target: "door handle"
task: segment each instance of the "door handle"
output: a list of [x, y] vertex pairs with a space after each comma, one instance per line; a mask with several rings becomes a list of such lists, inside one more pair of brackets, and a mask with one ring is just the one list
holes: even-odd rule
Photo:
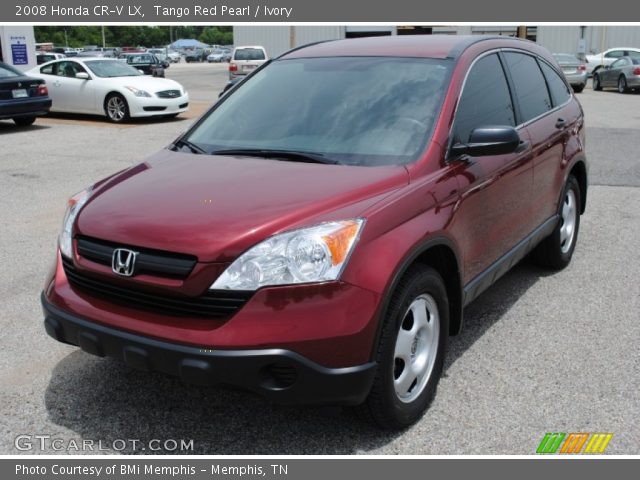
[[558, 118], [556, 123], [555, 126], [558, 129], [563, 129], [567, 127], [567, 122], [562, 118]]
[[515, 153], [521, 153], [525, 151], [529, 148], [530, 144], [530, 142], [528, 141], [520, 141], [519, 145], [518, 146], [515, 151]]

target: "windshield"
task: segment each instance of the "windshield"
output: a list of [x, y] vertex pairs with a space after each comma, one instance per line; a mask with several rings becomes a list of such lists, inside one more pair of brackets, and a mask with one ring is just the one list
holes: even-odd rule
[[184, 138], [206, 152], [233, 149], [289, 150], [318, 154], [343, 164], [364, 165], [404, 164], [415, 160], [429, 139], [440, 109], [449, 75], [451, 61], [416, 58], [376, 57], [340, 57], [282, 60], [276, 61], [246, 80], [209, 114]]
[[555, 59], [559, 62], [563, 62], [567, 63], [569, 62], [580, 63], [580, 60], [576, 57], [572, 55], [566, 54], [554, 54]]
[[91, 61], [85, 61], [85, 65], [97, 76], [103, 78], [108, 78], [132, 76], [138, 76], [142, 75], [138, 70], [120, 61], [115, 60], [95, 60]]

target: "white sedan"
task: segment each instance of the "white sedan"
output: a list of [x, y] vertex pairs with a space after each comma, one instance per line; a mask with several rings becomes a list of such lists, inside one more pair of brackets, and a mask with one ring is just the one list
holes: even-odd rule
[[593, 74], [602, 67], [611, 65], [615, 61], [625, 56], [629, 56], [637, 58], [640, 58], [640, 49], [636, 48], [619, 47], [617, 48], [612, 48], [596, 54], [586, 55], [587, 65], [587, 70], [589, 74]]
[[181, 85], [173, 80], [146, 76], [134, 68], [119, 60], [103, 58], [69, 58], [46, 63], [31, 70], [27, 74], [46, 81], [52, 101], [51, 112], [62, 112], [104, 115], [113, 122], [123, 122], [132, 117], [147, 117], [156, 116], [173, 117], [188, 110], [189, 95]]

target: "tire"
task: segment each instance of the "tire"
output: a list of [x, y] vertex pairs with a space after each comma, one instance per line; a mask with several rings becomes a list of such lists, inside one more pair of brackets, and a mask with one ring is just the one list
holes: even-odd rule
[[628, 92], [629, 90], [627, 83], [626, 77], [623, 75], [621, 75], [618, 80], [617, 88], [619, 93], [623, 94]]
[[[377, 370], [371, 391], [363, 404], [357, 407], [360, 416], [384, 429], [400, 429], [408, 426], [420, 419], [434, 398], [443, 367], [449, 330], [449, 305], [445, 285], [440, 275], [432, 268], [422, 265], [415, 265], [409, 269], [401, 279], [392, 295], [383, 323], [376, 354]], [[424, 315], [420, 315], [421, 321], [413, 314], [424, 311]], [[422, 373], [416, 377], [415, 369]]]
[[576, 93], [580, 93], [584, 90], [585, 86], [584, 84], [582, 84], [578, 85], [572, 86], [574, 92]]
[[602, 91], [602, 86], [601, 84], [599, 75], [596, 73], [593, 77], [593, 90], [598, 91]]
[[114, 123], [122, 123], [128, 121], [130, 118], [129, 108], [125, 98], [121, 95], [117, 93], [114, 93], [107, 96], [104, 103], [105, 113], [109, 120]]
[[558, 211], [559, 219], [558, 224], [552, 233], [539, 244], [533, 252], [535, 260], [542, 266], [556, 270], [560, 270], [566, 267], [570, 263], [577, 241], [580, 223], [580, 216], [581, 194], [579, 184], [574, 176], [570, 175], [563, 191]]
[[37, 117], [15, 117], [17, 118], [13, 118], [14, 123], [18, 126], [24, 127], [32, 125], [35, 121]]

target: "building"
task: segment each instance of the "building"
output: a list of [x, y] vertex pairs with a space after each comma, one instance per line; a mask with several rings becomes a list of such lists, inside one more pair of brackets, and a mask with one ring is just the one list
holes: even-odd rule
[[0, 60], [21, 70], [26, 71], [36, 66], [36, 54], [34, 30], [32, 26], [4, 26], [0, 25]]
[[[238, 25], [233, 28], [235, 45], [263, 45], [272, 58], [294, 47], [317, 41], [370, 36], [414, 34], [488, 34], [516, 36], [518, 26], [330, 26], [311, 26], [307, 25], [287, 26], [256, 26]], [[597, 53], [612, 47], [640, 47], [640, 26], [528, 26], [526, 32], [527, 38], [540, 44], [554, 52], [583, 54]]]

